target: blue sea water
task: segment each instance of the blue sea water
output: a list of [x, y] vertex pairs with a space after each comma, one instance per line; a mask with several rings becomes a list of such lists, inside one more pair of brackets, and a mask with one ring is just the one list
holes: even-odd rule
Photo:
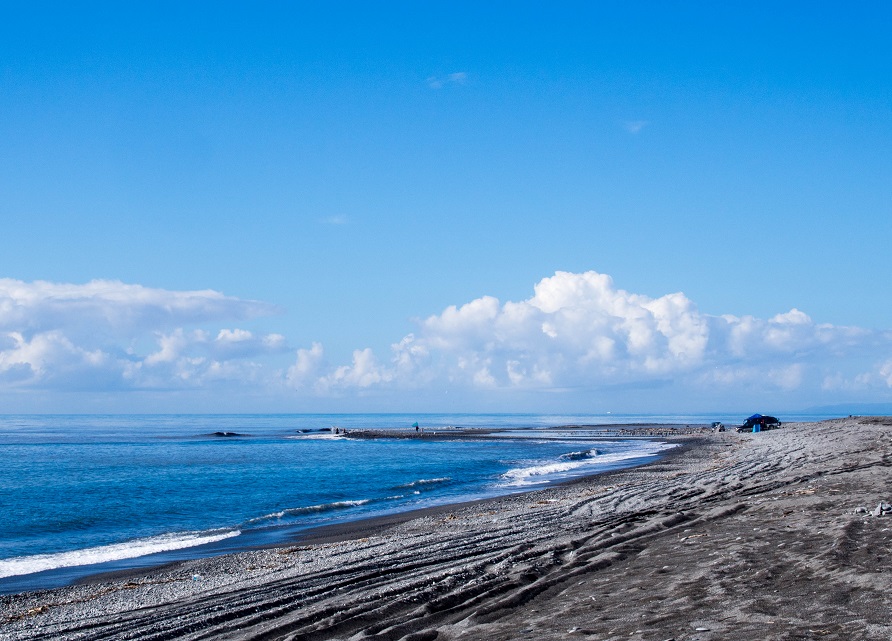
[[[533, 489], [573, 477], [654, 460], [667, 446], [657, 440], [599, 438], [596, 431], [542, 430], [546, 427], [575, 424], [634, 423], [705, 423], [715, 417], [652, 417], [501, 415], [294, 415], [0, 416], [0, 593], [58, 586], [98, 571], [136, 567], [286, 541], [303, 529], [341, 521]], [[499, 428], [512, 430], [477, 440], [393, 439], [356, 440], [333, 436], [331, 429], [411, 429], [417, 420], [429, 435], [475, 427]]]

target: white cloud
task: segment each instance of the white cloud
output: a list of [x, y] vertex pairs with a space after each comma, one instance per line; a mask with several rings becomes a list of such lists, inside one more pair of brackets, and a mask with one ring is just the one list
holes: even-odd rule
[[[317, 392], [372, 387], [407, 389], [421, 385], [486, 390], [601, 389], [614, 386], [681, 385], [698, 392], [745, 389], [790, 393], [812, 384], [816, 390], [841, 364], [838, 355], [850, 356], [878, 346], [892, 355], [892, 339], [867, 330], [816, 323], [798, 308], [767, 318], [704, 315], [682, 292], [653, 298], [616, 288], [609, 276], [593, 272], [578, 273], [560, 272], [535, 284], [533, 296], [525, 300], [502, 302], [491, 296], [482, 297], [419, 321], [417, 330], [392, 346], [390, 362], [381, 363], [369, 349], [355, 351], [352, 365], [317, 370]], [[876, 369], [873, 385], [892, 380], [892, 364]]]
[[468, 77], [467, 72], [460, 71], [447, 74], [443, 76], [429, 76], [426, 81], [429, 87], [433, 89], [439, 89], [449, 85], [462, 85], [466, 84]]
[[159, 387], [170, 383], [200, 386], [212, 381], [256, 381], [264, 369], [262, 364], [251, 360], [269, 354], [283, 353], [288, 349], [284, 337], [278, 334], [257, 335], [245, 329], [220, 329], [214, 337], [204, 329], [186, 330], [179, 328], [172, 332], [156, 334], [158, 349], [141, 360], [128, 363], [127, 378], [135, 387]]
[[393, 371], [389, 368], [384, 368], [379, 365], [371, 349], [354, 350], [352, 364], [338, 367], [330, 374], [320, 379], [317, 384], [324, 390], [350, 388], [363, 389], [389, 382], [393, 379]]
[[0, 389], [81, 390], [232, 390], [291, 398], [311, 395], [343, 398], [391, 392], [395, 398], [420, 397], [434, 390], [489, 396], [494, 392], [516, 392], [519, 399], [532, 392], [625, 393], [630, 398], [669, 389], [676, 395], [701, 398], [778, 395], [852, 395], [892, 397], [892, 333], [817, 323], [798, 308], [769, 317], [701, 314], [694, 302], [678, 291], [654, 298], [617, 288], [609, 276], [592, 271], [583, 273], [559, 272], [535, 284], [530, 298], [506, 302], [486, 295], [422, 319], [383, 356], [367, 347], [354, 349], [348, 363], [329, 362], [321, 342], [291, 352], [284, 335], [240, 327], [238, 322], [277, 311], [271, 304], [228, 297], [214, 291], [171, 291], [99, 280], [82, 285], [0, 280]]
[[245, 329], [221, 329], [210, 346], [211, 353], [220, 358], [248, 357], [268, 353], [277, 353], [287, 350], [287, 344], [284, 336], [277, 334], [256, 335]]
[[[856, 372], [855, 374], [847, 376], [838, 371], [826, 376], [822, 383], [821, 389], [827, 391], [835, 391], [856, 392], [870, 390], [892, 391], [892, 358], [886, 357], [881, 360], [865, 371]], [[892, 350], [886, 350], [887, 355]]]
[[[100, 350], [89, 350], [75, 345], [59, 331], [48, 331], [28, 339], [18, 332], [9, 332], [4, 335], [3, 348], [0, 352], [0, 380], [9, 383], [46, 385], [63, 379], [67, 376], [87, 371], [100, 371], [109, 364], [109, 357]], [[81, 387], [83, 383], [75, 378], [73, 382], [75, 387]]]
[[440, 351], [441, 360], [452, 364], [450, 377], [461, 378], [461, 372], [472, 371], [471, 381], [490, 386], [516, 386], [579, 385], [583, 378], [589, 383], [606, 382], [684, 370], [702, 362], [707, 346], [708, 324], [684, 294], [673, 294], [654, 299], [616, 289], [608, 276], [592, 272], [581, 274], [559, 272], [535, 285], [534, 296], [526, 301], [501, 303], [493, 297], [483, 297], [460, 307], [449, 307], [441, 314], [424, 320], [418, 341]]
[[182, 329], [178, 329], [169, 334], [159, 334], [157, 340], [159, 346], [159, 350], [147, 356], [143, 362], [147, 365], [155, 365], [165, 363], [172, 363], [181, 359], [190, 346], [203, 343], [207, 344], [207, 334], [200, 330], [196, 330], [188, 334]]
[[[66, 389], [168, 388], [172, 385], [201, 385], [204, 381], [226, 377], [256, 376], [257, 365], [241, 361], [260, 355], [281, 352], [287, 349], [284, 338], [277, 334], [257, 336], [244, 329], [221, 329], [214, 332], [198, 327], [189, 329], [184, 326], [232, 320], [243, 320], [274, 313], [278, 310], [270, 304], [233, 298], [211, 290], [193, 291], [173, 291], [99, 280], [82, 285], [39, 281], [31, 283], [9, 279], [0, 279], [0, 381], [18, 386], [47, 387]], [[155, 350], [141, 356], [135, 346], [155, 342]]]
[[147, 329], [153, 330], [190, 324], [228, 320], [244, 320], [279, 313], [279, 309], [267, 303], [229, 297], [213, 290], [175, 291], [147, 287], [108, 280], [96, 280], [83, 284], [52, 283], [44, 281], [26, 282], [10, 279], [0, 279], [0, 330], [23, 331], [63, 330], [67, 332], [113, 332], [124, 334]]
[[298, 349], [295, 363], [287, 370], [286, 376], [286, 380], [290, 387], [299, 388], [314, 384], [322, 374], [324, 351], [321, 344], [314, 342], [310, 349]]
[[219, 343], [224, 344], [240, 344], [252, 341], [253, 335], [250, 331], [238, 329], [231, 330], [229, 329], [221, 329], [218, 334], [215, 340]]
[[629, 121], [624, 121], [623, 126], [630, 134], [638, 134], [646, 127], [650, 124], [649, 121], [641, 120], [633, 120]]
[[892, 360], [888, 360], [880, 365], [878, 372], [879, 380], [888, 387], [892, 389]]

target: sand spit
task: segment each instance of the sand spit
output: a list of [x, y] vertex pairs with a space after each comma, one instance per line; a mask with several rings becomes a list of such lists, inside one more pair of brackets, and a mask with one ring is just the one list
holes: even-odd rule
[[[566, 425], [535, 430], [547, 433], [580, 431], [592, 436], [621, 438], [632, 437], [672, 437], [711, 434], [716, 430], [711, 426], [701, 425], [649, 424], [608, 424], [586, 425]], [[398, 439], [415, 439], [460, 440], [497, 436], [509, 430], [504, 429], [451, 427], [449, 428], [423, 428], [419, 431], [400, 429], [363, 429], [341, 430], [340, 435], [348, 438], [359, 439], [377, 439], [381, 438]]]
[[441, 509], [410, 520], [356, 526], [349, 532], [331, 532], [289, 547], [231, 555], [63, 589], [0, 598], [0, 639], [189, 639], [310, 639], [467, 640], [548, 639], [644, 640], [891, 639], [892, 628], [892, 418], [848, 418], [816, 424], [792, 424], [780, 430], [751, 434], [728, 433], [677, 437], [691, 446], [653, 465], [596, 477], [538, 492]]

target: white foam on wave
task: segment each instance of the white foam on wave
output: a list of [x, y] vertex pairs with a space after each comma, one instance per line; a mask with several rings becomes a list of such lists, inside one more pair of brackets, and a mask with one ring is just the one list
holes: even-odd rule
[[425, 479], [421, 479], [404, 484], [396, 486], [398, 488], [409, 488], [416, 487], [422, 485], [426, 485], [443, 483], [451, 481], [453, 479], [450, 477], [437, 477], [439, 478]]
[[558, 458], [563, 461], [574, 461], [590, 459], [598, 455], [598, 450], [594, 449], [565, 453]]
[[[535, 485], [546, 483], [556, 480], [561, 480], [580, 475], [586, 471], [584, 468], [597, 468], [629, 460], [656, 455], [661, 451], [677, 446], [674, 444], [654, 442], [656, 443], [641, 443], [638, 447], [626, 451], [606, 453], [599, 453], [595, 450], [589, 450], [589, 456], [576, 458], [572, 457], [567, 458], [561, 457], [558, 462], [541, 462], [537, 464], [524, 467], [514, 468], [501, 475], [503, 481], [500, 485], [504, 487], [519, 487]], [[574, 451], [573, 455], [581, 454]]]
[[30, 574], [54, 569], [96, 564], [127, 559], [203, 545], [238, 536], [242, 533], [237, 530], [212, 532], [188, 532], [162, 535], [120, 543], [65, 552], [11, 558], [0, 560], [0, 578]]
[[247, 523], [251, 525], [267, 521], [276, 520], [289, 516], [300, 516], [308, 514], [320, 513], [365, 505], [371, 502], [371, 498], [361, 500], [350, 500], [286, 509], [251, 519]]
[[320, 433], [316, 434], [310, 433], [285, 436], [284, 439], [300, 440], [343, 440], [345, 435], [339, 434], [334, 434]]

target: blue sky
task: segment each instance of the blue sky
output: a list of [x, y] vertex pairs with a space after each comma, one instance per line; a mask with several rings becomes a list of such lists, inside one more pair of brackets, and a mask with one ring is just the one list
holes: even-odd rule
[[892, 227], [892, 10], [887, 3], [611, 3], [131, 3], [3, 3], [0, 25], [0, 405], [10, 411], [644, 411], [783, 410], [830, 404], [892, 401], [892, 306], [886, 293]]

